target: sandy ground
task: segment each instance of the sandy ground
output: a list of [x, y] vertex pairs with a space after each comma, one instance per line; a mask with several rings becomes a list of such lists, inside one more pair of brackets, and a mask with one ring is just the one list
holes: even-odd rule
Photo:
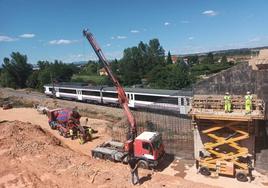
[[[79, 145], [78, 140], [72, 140], [61, 137], [55, 130], [51, 130], [47, 123], [47, 117], [38, 113], [35, 109], [27, 108], [13, 108], [15, 109], [5, 110], [0, 109], [0, 121], [9, 121], [0, 123], [0, 157], [1, 161], [0, 172], [0, 187], [131, 187], [129, 170], [127, 165], [105, 161], [92, 159], [90, 155], [90, 149], [111, 138], [105, 132], [105, 127], [110, 122], [103, 120], [89, 118], [89, 124], [99, 132], [95, 135], [96, 139], [83, 145]], [[140, 175], [143, 184], [137, 187], [236, 187], [268, 187], [268, 178], [254, 171], [255, 179], [252, 183], [243, 183], [239, 182], [234, 179], [225, 177], [204, 177], [197, 173], [192, 161], [176, 160], [170, 164], [162, 172], [154, 172], [146, 170], [140, 170]], [[85, 116], [80, 122], [85, 123]]]

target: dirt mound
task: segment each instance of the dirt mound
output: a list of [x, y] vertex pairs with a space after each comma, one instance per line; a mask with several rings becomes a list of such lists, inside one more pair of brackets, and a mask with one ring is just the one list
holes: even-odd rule
[[[94, 168], [99, 165], [93, 166], [93, 160], [86, 156], [76, 153], [63, 144], [60, 140], [56, 138], [50, 133], [38, 126], [30, 123], [24, 123], [17, 121], [11, 122], [1, 122], [0, 127], [0, 154], [1, 160], [0, 175], [0, 187], [94, 187], [93, 177], [103, 172]], [[97, 185], [102, 182], [100, 180]]]

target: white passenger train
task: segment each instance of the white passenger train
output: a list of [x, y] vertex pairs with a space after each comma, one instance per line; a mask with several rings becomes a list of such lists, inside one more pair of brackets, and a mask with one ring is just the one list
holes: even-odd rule
[[[127, 96], [129, 100], [129, 107], [135, 108], [139, 109], [140, 108], [160, 110], [165, 110], [177, 112], [180, 114], [187, 114], [191, 108], [192, 91], [174, 90], [145, 89], [141, 88], [124, 88]], [[113, 87], [102, 87], [86, 86], [82, 84], [58, 83], [60, 84], [48, 85], [44, 85], [44, 91], [46, 95], [51, 96], [55, 95], [57, 98], [70, 99], [92, 103], [105, 104], [118, 105], [118, 99], [116, 89]]]

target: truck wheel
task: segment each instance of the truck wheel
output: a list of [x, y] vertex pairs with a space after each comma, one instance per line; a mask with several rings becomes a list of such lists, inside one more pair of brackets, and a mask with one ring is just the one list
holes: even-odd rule
[[67, 138], [67, 133], [63, 133], [63, 137], [66, 138]]
[[210, 176], [211, 174], [211, 173], [207, 167], [201, 167], [199, 170], [200, 173], [205, 176]]
[[104, 160], [109, 160], [109, 156], [104, 154], [103, 157]]
[[95, 158], [96, 158], [96, 153], [94, 152], [92, 152], [92, 157]]
[[138, 167], [145, 169], [149, 169], [149, 165], [147, 161], [143, 160], [139, 160], [138, 163]]
[[100, 153], [94, 153], [94, 158], [98, 159], [102, 159], [103, 157], [104, 156]]
[[242, 172], [238, 172], [237, 174], [236, 172], [236, 179], [241, 182], [247, 182], [248, 180], [247, 175], [246, 174]]
[[63, 137], [63, 133], [61, 129], [58, 130], [61, 137], [62, 135]]

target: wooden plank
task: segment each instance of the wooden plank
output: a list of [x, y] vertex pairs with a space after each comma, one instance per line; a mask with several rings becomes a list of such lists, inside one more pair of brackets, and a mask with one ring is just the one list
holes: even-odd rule
[[191, 115], [195, 117], [193, 118], [200, 119], [217, 120], [235, 121], [253, 121], [255, 119], [264, 119], [264, 116], [237, 116], [239, 115], [233, 116], [222, 115], [208, 114], [193, 114]]

